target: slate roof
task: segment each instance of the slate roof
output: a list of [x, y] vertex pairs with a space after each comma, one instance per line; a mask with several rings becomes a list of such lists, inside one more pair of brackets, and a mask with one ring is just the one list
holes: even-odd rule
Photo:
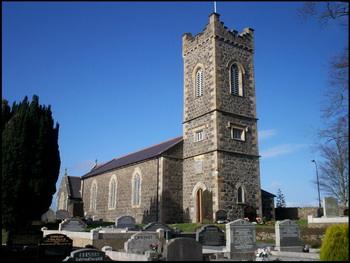
[[81, 179], [85, 179], [92, 176], [121, 167], [126, 165], [153, 158], [161, 154], [165, 151], [179, 142], [183, 140], [182, 136], [177, 137], [158, 144], [152, 146], [130, 154], [117, 158], [113, 159], [105, 164], [96, 166], [89, 172], [81, 177]]
[[261, 188], [261, 192], [262, 196], [269, 197], [276, 197], [276, 195], [270, 193], [262, 189]]
[[67, 176], [68, 180], [70, 195], [71, 198], [82, 198], [81, 195], [80, 188], [81, 190], [81, 178], [79, 177]]

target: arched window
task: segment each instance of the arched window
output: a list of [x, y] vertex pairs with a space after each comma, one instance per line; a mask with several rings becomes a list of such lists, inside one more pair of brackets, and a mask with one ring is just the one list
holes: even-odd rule
[[244, 187], [238, 187], [237, 196], [237, 202], [240, 203], [245, 203], [245, 192], [243, 188]]
[[198, 68], [197, 72], [196, 73], [196, 86], [195, 97], [197, 98], [202, 96], [203, 94], [203, 70], [202, 68]]
[[236, 95], [243, 96], [242, 79], [242, 71], [238, 65], [237, 64], [233, 64], [230, 68], [230, 90], [232, 94]]
[[94, 181], [91, 188], [90, 201], [90, 210], [96, 210], [97, 194], [97, 183]]
[[139, 173], [135, 173], [133, 177], [132, 186], [132, 205], [134, 206], [138, 206], [140, 205], [141, 191], [141, 178]]
[[115, 208], [116, 204], [116, 187], [117, 187], [115, 175], [111, 178], [109, 186], [109, 202], [108, 207], [111, 208]]

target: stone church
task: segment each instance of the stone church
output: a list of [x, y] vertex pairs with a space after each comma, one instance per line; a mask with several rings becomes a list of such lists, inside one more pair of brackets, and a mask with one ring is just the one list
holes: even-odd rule
[[260, 186], [260, 178], [254, 71], [254, 30], [246, 27], [241, 34], [234, 30], [228, 30], [217, 13], [212, 13], [203, 32], [193, 36], [186, 32], [182, 37], [182, 53], [184, 64], [184, 100], [183, 135], [122, 157], [116, 158], [102, 164], [97, 164], [87, 173], [81, 177], [80, 190], [84, 211], [84, 216], [113, 222], [117, 217], [125, 215], [133, 216], [137, 222], [161, 221], [166, 223], [185, 222], [213, 223], [218, 211], [226, 213], [229, 219], [263, 217], [274, 219], [274, 195], [262, 190]]

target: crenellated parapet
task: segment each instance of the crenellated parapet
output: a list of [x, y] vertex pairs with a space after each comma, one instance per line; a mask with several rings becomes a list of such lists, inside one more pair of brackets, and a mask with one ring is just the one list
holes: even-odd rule
[[189, 53], [203, 46], [204, 44], [213, 39], [227, 43], [247, 51], [254, 52], [254, 30], [250, 28], [245, 28], [242, 33], [239, 34], [237, 30], [228, 30], [224, 23], [219, 20], [220, 15], [216, 13], [212, 13], [209, 18], [210, 20], [203, 32], [197, 34], [193, 37], [191, 33], [185, 33], [182, 37], [183, 42], [182, 44], [183, 58]]

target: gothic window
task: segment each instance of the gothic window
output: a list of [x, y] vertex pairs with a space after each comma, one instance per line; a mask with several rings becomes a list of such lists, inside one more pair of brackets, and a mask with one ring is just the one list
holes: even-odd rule
[[245, 192], [243, 188], [244, 187], [239, 186], [241, 187], [238, 187], [237, 194], [237, 203], [245, 203]]
[[198, 69], [196, 73], [196, 84], [195, 97], [197, 98], [202, 96], [203, 94], [203, 70], [202, 68], [198, 68]]
[[90, 210], [96, 210], [97, 194], [97, 185], [96, 181], [94, 181], [91, 188], [90, 199]]
[[243, 96], [242, 79], [242, 71], [238, 65], [237, 64], [233, 64], [230, 68], [230, 88], [231, 94], [242, 96]]
[[109, 203], [108, 207], [111, 208], [115, 208], [116, 204], [116, 195], [117, 185], [115, 176], [114, 174], [110, 181], [109, 188]]
[[133, 177], [132, 186], [132, 205], [134, 206], [138, 206], [140, 205], [141, 191], [141, 178], [139, 173], [137, 172], [136, 172]]

